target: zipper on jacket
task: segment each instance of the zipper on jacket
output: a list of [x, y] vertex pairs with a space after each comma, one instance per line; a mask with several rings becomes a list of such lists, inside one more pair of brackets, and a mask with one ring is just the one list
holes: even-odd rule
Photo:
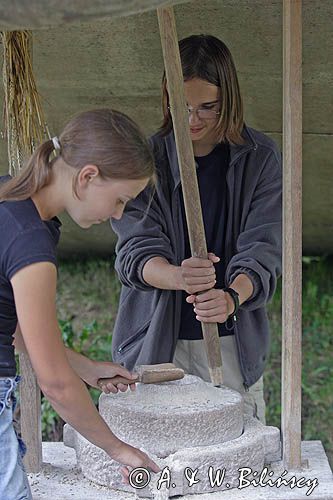
[[145, 332], [146, 326], [147, 326], [149, 322], [147, 322], [137, 334], [126, 342], [126, 343], [119, 347], [117, 350], [118, 353], [122, 353], [140, 338]]
[[[228, 318], [225, 324], [226, 330], [230, 331], [234, 330], [234, 333], [238, 350], [238, 353], [240, 353], [239, 343], [238, 338], [238, 332], [236, 324], [237, 324], [237, 318], [235, 314], [231, 317], [233, 318]], [[246, 381], [243, 381], [243, 385], [245, 392], [249, 392], [249, 386]], [[244, 372], [243, 364], [240, 355], [239, 356], [239, 364], [240, 362], [242, 376], [244, 377], [243, 370]], [[229, 319], [233, 320], [232, 321], [232, 325], [230, 329], [229, 326], [228, 328], [227, 323]]]
[[[238, 350], [239, 358], [239, 363], [241, 368], [241, 372], [244, 379], [245, 378], [244, 373], [244, 367], [242, 359], [240, 353], [240, 345], [238, 336], [237, 319], [235, 317], [233, 325], [235, 338]], [[245, 390], [245, 392], [248, 392], [249, 390], [249, 386], [245, 379], [243, 382], [243, 386]]]
[[141, 336], [143, 332], [141, 332], [139, 336], [134, 339], [129, 342], [128, 342], [123, 346], [118, 348], [117, 352], [120, 353], [121, 353], [134, 343], [135, 341], [136, 340]]

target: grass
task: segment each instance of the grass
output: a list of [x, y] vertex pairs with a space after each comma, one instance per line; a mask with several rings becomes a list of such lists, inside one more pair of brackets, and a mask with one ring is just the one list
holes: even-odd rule
[[[333, 396], [333, 372], [332, 349], [333, 327], [333, 258], [313, 259], [304, 258], [303, 266], [302, 323], [303, 327], [302, 350], [302, 439], [307, 440], [314, 440], [318, 439], [322, 441], [329, 457], [331, 464], [333, 464], [333, 445], [332, 422]], [[267, 406], [267, 423], [276, 426], [280, 427], [281, 411], [281, 299], [281, 279], [273, 301], [269, 307], [269, 314], [272, 333], [272, 343], [270, 359], [264, 375], [265, 395]]]
[[105, 335], [111, 335], [115, 318], [117, 312], [120, 289], [120, 285], [113, 268], [113, 259], [107, 260], [100, 260], [70, 261], [65, 261], [61, 262], [59, 268], [58, 291], [57, 298], [58, 318], [62, 321], [68, 321], [72, 322], [74, 331], [80, 331], [86, 325], [96, 321], [98, 325], [98, 329]]
[[[333, 402], [333, 368], [332, 355], [333, 321], [333, 258], [304, 258], [303, 269], [303, 361], [302, 384], [302, 438], [307, 440], [320, 439], [323, 443], [333, 464], [332, 414]], [[111, 359], [111, 342], [112, 330], [117, 310], [120, 286], [113, 269], [113, 261], [100, 259], [75, 262], [61, 262], [59, 269], [58, 298], [58, 314], [64, 337], [68, 344], [95, 359]], [[269, 312], [272, 334], [271, 354], [264, 377], [265, 383], [265, 396], [267, 404], [267, 423], [280, 428], [281, 408], [280, 396], [281, 385], [281, 279], [275, 295], [269, 307]], [[47, 410], [43, 420], [44, 438], [50, 439], [55, 422], [53, 416], [48, 420], [49, 414]], [[93, 396], [96, 402], [98, 395], [95, 390]]]

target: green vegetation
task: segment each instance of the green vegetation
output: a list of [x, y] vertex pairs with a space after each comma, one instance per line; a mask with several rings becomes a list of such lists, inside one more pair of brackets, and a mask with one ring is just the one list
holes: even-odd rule
[[[303, 363], [302, 376], [302, 440], [322, 440], [332, 465], [333, 463], [333, 428], [332, 424], [333, 402], [333, 358], [332, 354], [333, 334], [333, 258], [315, 258], [303, 257], [303, 286], [302, 321], [303, 327], [302, 350]], [[272, 334], [272, 343], [270, 359], [264, 377], [267, 410], [266, 417], [269, 424], [280, 427], [281, 409], [280, 392], [281, 394], [281, 279], [273, 300], [269, 307], [269, 312]]]
[[[88, 355], [90, 359], [101, 360], [106, 360], [110, 359], [110, 347], [112, 338], [111, 334], [105, 334], [101, 333], [97, 322], [95, 319], [74, 333], [73, 320], [76, 318], [72, 316], [70, 319], [66, 320], [59, 319], [59, 323], [62, 333], [63, 340], [67, 346], [76, 351]], [[62, 430], [64, 422], [53, 409], [48, 400], [42, 397], [42, 434], [44, 440], [62, 440]], [[98, 404], [98, 400], [100, 393], [99, 389], [89, 388], [89, 391], [96, 405]]]
[[[332, 349], [333, 319], [333, 259], [304, 258], [303, 273], [303, 330], [302, 431], [303, 439], [321, 439], [329, 455], [333, 458], [332, 419], [333, 397], [333, 372]], [[59, 272], [58, 301], [58, 313], [63, 335], [67, 345], [96, 359], [111, 360], [111, 335], [117, 308], [120, 287], [113, 269], [113, 262], [105, 260], [89, 260], [77, 262], [61, 262]], [[269, 307], [272, 335], [272, 347], [270, 359], [265, 374], [265, 388], [267, 407], [267, 423], [280, 427], [281, 355], [281, 280], [273, 301]], [[60, 439], [61, 433], [58, 418], [45, 400], [43, 406], [43, 425], [44, 439]], [[98, 391], [93, 391], [93, 399], [97, 402]]]

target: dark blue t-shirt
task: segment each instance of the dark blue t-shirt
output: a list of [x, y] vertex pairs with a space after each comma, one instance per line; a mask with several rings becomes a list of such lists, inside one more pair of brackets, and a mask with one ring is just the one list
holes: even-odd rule
[[[205, 156], [195, 158], [198, 166], [197, 170], [197, 174], [203, 217], [207, 246], [208, 251], [214, 253], [221, 258], [219, 263], [215, 264], [216, 278], [217, 282], [215, 287], [220, 289], [224, 287], [224, 276], [225, 272], [224, 265], [223, 254], [227, 214], [227, 192], [226, 175], [229, 164], [229, 148], [228, 144], [218, 144], [211, 153]], [[193, 305], [186, 302], [187, 293], [183, 291], [183, 297], [181, 315], [181, 324], [180, 328], [179, 339], [195, 340], [202, 339], [202, 333], [201, 324], [195, 317], [193, 309]], [[183, 199], [181, 197], [183, 220], [185, 231], [185, 258], [191, 257], [191, 253], [187, 229]], [[226, 329], [225, 324], [218, 323], [219, 336], [223, 336], [233, 334], [233, 332]]]
[[[56, 264], [56, 247], [59, 240], [61, 223], [57, 218], [47, 221], [42, 220], [32, 200], [28, 199], [23, 201], [10, 201], [0, 202], [0, 377], [7, 376], [15, 376], [16, 372], [13, 337], [17, 324], [17, 318], [12, 286], [10, 281], [17, 271], [33, 263], [47, 261]], [[5, 180], [8, 178], [0, 178], [0, 182]]]

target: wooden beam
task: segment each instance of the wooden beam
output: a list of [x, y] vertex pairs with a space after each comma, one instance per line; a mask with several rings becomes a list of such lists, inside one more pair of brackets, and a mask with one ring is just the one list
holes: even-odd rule
[[283, 0], [283, 194], [283, 271], [282, 322], [282, 420], [283, 462], [286, 469], [299, 469], [301, 465], [301, 369], [302, 359], [301, 348], [302, 326], [302, 0]]
[[[20, 374], [22, 379], [20, 386], [20, 422], [22, 438], [27, 446], [27, 452], [25, 456], [24, 461], [27, 472], [40, 472], [42, 461], [41, 409], [41, 404], [40, 391], [29, 358], [27, 354], [20, 354]], [[26, 144], [29, 140], [24, 141], [20, 138], [16, 126], [16, 122], [12, 117], [10, 112], [7, 116], [8, 128], [8, 158], [11, 168], [10, 173], [17, 174], [22, 167], [22, 144]], [[15, 39], [16, 41], [15, 48], [23, 52], [26, 60], [30, 59], [31, 65], [27, 63], [23, 72], [26, 80], [33, 78], [30, 71], [32, 64], [32, 38], [31, 33], [26, 33], [22, 34], [16, 33]], [[12, 74], [7, 74], [5, 79], [8, 87], [5, 92], [7, 101], [18, 100], [16, 87], [11, 85], [14, 78]], [[35, 102], [31, 100], [26, 87], [20, 89], [30, 106], [28, 112], [23, 114], [23, 116], [29, 116], [30, 124], [33, 120], [33, 115], [37, 112], [34, 108]], [[10, 58], [8, 65], [11, 68], [10, 73], [15, 73], [15, 68], [12, 70], [12, 61]], [[28, 50], [24, 50], [27, 44]]]
[[[167, 81], [169, 97], [177, 150], [187, 223], [192, 256], [207, 258], [207, 249], [202, 214], [193, 150], [190, 135], [188, 116], [184, 94], [183, 78], [178, 43], [174, 13], [172, 7], [157, 9], [157, 12]], [[223, 384], [222, 373], [222, 361], [217, 324], [202, 323], [203, 336], [208, 360], [208, 365], [211, 379], [214, 385], [219, 386]]]
[[21, 379], [20, 388], [20, 408], [21, 418], [20, 416], [22, 438], [27, 447], [27, 452], [24, 459], [25, 469], [29, 472], [35, 473], [41, 471], [42, 461], [42, 443], [41, 420], [41, 396], [39, 388], [28, 354], [20, 354], [19, 358]]

